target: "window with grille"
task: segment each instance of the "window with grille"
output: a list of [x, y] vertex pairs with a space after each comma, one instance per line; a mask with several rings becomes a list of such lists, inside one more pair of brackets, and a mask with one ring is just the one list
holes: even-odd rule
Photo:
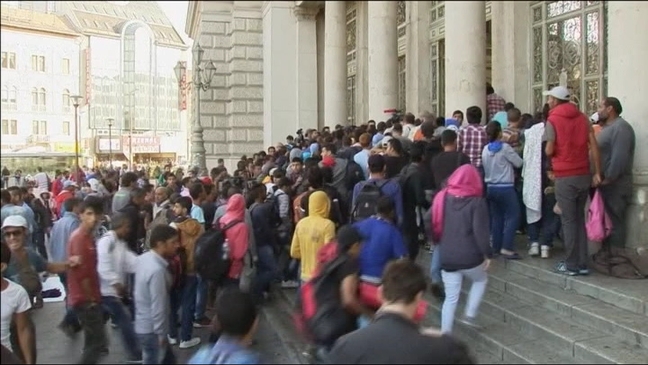
[[402, 56], [398, 58], [398, 109], [403, 113], [406, 109], [406, 56]]
[[356, 117], [356, 101], [357, 97], [356, 90], [356, 77], [357, 63], [356, 59], [357, 39], [357, 26], [356, 28], [357, 12], [354, 2], [349, 2], [348, 4], [346, 19], [346, 37], [347, 59], [347, 123], [350, 125], [355, 125]]
[[431, 65], [430, 76], [430, 94], [431, 98], [430, 102], [431, 108], [430, 112], [436, 115], [444, 115], [445, 107], [445, 43], [444, 39], [445, 29], [445, 1], [431, 1], [430, 18], [431, 39], [430, 52]]
[[17, 120], [2, 119], [2, 127], [1, 129], [2, 135], [17, 135]]
[[356, 105], [356, 76], [352, 75], [347, 78], [347, 121], [348, 125], [355, 125]]
[[534, 3], [530, 7], [532, 26], [532, 50], [530, 56], [532, 87], [532, 104], [535, 111], [541, 110], [545, 102], [542, 91], [560, 85], [567, 87], [575, 103], [588, 115], [596, 111], [600, 100], [606, 93], [607, 84], [606, 41], [607, 36], [606, 13], [607, 2], [601, 1], [543, 1]]

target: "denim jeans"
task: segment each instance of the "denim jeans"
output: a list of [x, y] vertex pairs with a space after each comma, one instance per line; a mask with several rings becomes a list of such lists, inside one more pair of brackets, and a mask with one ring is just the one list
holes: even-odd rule
[[48, 256], [45, 244], [45, 232], [41, 229], [39, 228], [34, 230], [33, 235], [33, 241], [34, 247], [41, 256], [46, 260], [48, 259]]
[[262, 245], [257, 248], [258, 253], [257, 270], [257, 274], [254, 283], [254, 290], [253, 292], [256, 298], [263, 298], [263, 292], [268, 290], [270, 285], [275, 279], [277, 276], [277, 264], [272, 247], [268, 245]]
[[432, 284], [441, 284], [442, 282], [441, 266], [440, 255], [440, 251], [439, 246], [435, 246], [432, 255], [430, 271], [430, 275]]
[[103, 307], [100, 305], [96, 305], [90, 306], [86, 304], [76, 308], [84, 333], [84, 343], [83, 354], [79, 363], [82, 364], [94, 364], [98, 363], [102, 356], [102, 352], [108, 346], [105, 328]]
[[169, 325], [169, 337], [176, 339], [178, 338], [178, 322], [179, 324], [178, 314], [181, 308], [182, 288], [172, 288], [170, 291], [170, 302]]
[[477, 313], [487, 286], [487, 274], [481, 265], [469, 269], [450, 272], [442, 271], [443, 282], [446, 296], [442, 308], [442, 312], [441, 327], [442, 333], [451, 333], [453, 325], [457, 304], [459, 300], [464, 275], [473, 282], [469, 292], [467, 303], [465, 309], [465, 317], [473, 319], [476, 317]]
[[197, 279], [196, 275], [186, 275], [180, 301], [181, 305], [181, 318], [180, 341], [187, 341], [192, 338], [193, 324], [196, 305]]
[[131, 315], [126, 307], [119, 298], [110, 296], [102, 296], [102, 303], [103, 307], [112, 317], [113, 321], [118, 327], [120, 331], [124, 348], [127, 352], [130, 360], [139, 360], [142, 354], [136, 334], [135, 334]]
[[175, 357], [170, 347], [162, 348], [160, 346], [160, 337], [156, 334], [138, 334], [138, 338], [142, 348], [142, 359], [143, 364], [175, 364]]
[[487, 196], [491, 221], [491, 226], [492, 244], [493, 252], [498, 253], [503, 249], [505, 250], [514, 251], [514, 240], [516, 231], [519, 227], [520, 215], [520, 208], [516, 191], [513, 186], [499, 187], [489, 186], [487, 189]]
[[207, 302], [209, 282], [198, 275], [197, 276], [197, 289], [195, 309], [194, 319], [197, 321], [205, 317]]

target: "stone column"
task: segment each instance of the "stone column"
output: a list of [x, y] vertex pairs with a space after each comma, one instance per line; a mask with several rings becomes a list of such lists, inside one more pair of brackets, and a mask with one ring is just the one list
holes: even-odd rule
[[487, 115], [486, 106], [486, 93], [485, 89], [486, 77], [486, 38], [485, 1], [459, 1], [457, 2], [446, 2], [445, 9], [445, 51], [446, 63], [445, 68], [446, 72], [445, 83], [446, 111], [461, 110], [465, 111], [469, 106], [479, 106], [482, 110], [484, 121]]
[[318, 115], [317, 64], [316, 16], [319, 10], [315, 8], [309, 8], [297, 7], [293, 10], [297, 20], [296, 38], [297, 56], [296, 64], [297, 80], [296, 102], [297, 106], [297, 115], [295, 127], [291, 134], [300, 128], [306, 129], [311, 128], [317, 128]]
[[[637, 1], [627, 2], [608, 2], [608, 37], [606, 47], [608, 47], [608, 95], [619, 98], [623, 108], [622, 116], [634, 127], [636, 139], [636, 146], [633, 169], [635, 186], [634, 195], [627, 217], [629, 227], [626, 246], [643, 248], [645, 255], [648, 248], [646, 241], [648, 235], [648, 180], [648, 155], [642, 147], [648, 144], [648, 108], [646, 108], [646, 96], [648, 92], [648, 71], [645, 66], [645, 61], [648, 57], [648, 48], [644, 46], [648, 43], [648, 24], [644, 21], [648, 15], [648, 8], [644, 3]], [[630, 35], [628, 31], [628, 24], [634, 24]]]
[[325, 1], [325, 8], [324, 64], [324, 125], [333, 126], [339, 124], [345, 125], [347, 120], [346, 83], [347, 74], [346, 53], [346, 2], [340, 1]]
[[411, 1], [407, 4], [411, 21], [406, 26], [406, 64], [407, 87], [406, 98], [407, 110], [417, 115], [424, 111], [429, 111], [431, 98], [430, 89], [430, 75], [431, 69], [429, 29], [430, 1]]
[[369, 118], [378, 122], [387, 119], [384, 110], [396, 108], [398, 103], [398, 71], [397, 15], [397, 1], [374, 1], [368, 3], [368, 94]]

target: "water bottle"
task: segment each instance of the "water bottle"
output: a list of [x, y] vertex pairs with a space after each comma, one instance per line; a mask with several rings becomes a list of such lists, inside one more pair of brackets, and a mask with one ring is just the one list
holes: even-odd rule
[[230, 250], [228, 238], [227, 240], [226, 238], [223, 244], [223, 260], [226, 261], [229, 259], [230, 254]]

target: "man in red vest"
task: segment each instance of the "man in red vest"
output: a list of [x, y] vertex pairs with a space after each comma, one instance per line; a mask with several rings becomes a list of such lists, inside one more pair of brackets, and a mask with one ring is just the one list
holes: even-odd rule
[[[548, 122], [545, 127], [545, 135], [547, 142], [545, 152], [550, 157], [555, 181], [555, 190], [557, 202], [562, 212], [561, 221], [562, 221], [566, 254], [565, 261], [558, 264], [556, 268], [558, 272], [572, 276], [590, 274], [587, 267], [588, 257], [588, 246], [585, 225], [585, 208], [590, 186], [598, 186], [601, 182], [601, 166], [598, 146], [595, 135], [587, 116], [582, 113], [575, 104], [570, 102], [570, 92], [564, 87], [558, 86], [544, 93], [547, 97], [547, 102], [550, 107]], [[590, 163], [593, 163], [594, 171], [593, 177]]]

